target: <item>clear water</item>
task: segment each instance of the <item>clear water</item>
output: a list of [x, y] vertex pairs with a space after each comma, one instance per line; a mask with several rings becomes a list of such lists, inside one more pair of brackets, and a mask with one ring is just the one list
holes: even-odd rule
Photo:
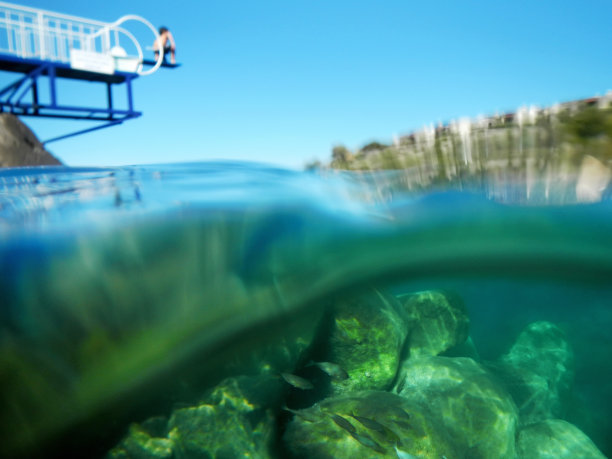
[[[512, 393], [512, 384], [495, 367], [526, 326], [544, 320], [558, 327], [573, 352], [566, 375], [570, 382], [551, 418], [567, 420], [590, 438], [604, 455], [611, 456], [612, 348], [612, 205], [605, 192], [597, 202], [584, 203], [576, 193], [576, 180], [565, 178], [542, 187], [509, 177], [496, 181], [471, 180], [424, 187], [402, 172], [351, 174], [293, 172], [250, 163], [199, 163], [103, 169], [33, 168], [0, 170], [0, 455], [20, 457], [104, 457], [243, 457], [238, 439], [232, 449], [225, 443], [237, 432], [259, 438], [256, 457], [297, 457], [310, 455], [290, 442], [304, 411], [329, 404], [334, 386], [310, 361], [327, 355], [324, 324], [339, 302], [367, 296], [372, 289], [393, 297], [430, 290], [451, 292], [466, 305], [471, 349], [457, 345], [441, 353], [451, 360], [469, 356]], [[340, 441], [347, 455], [365, 457], [484, 457], [477, 440], [449, 440], [442, 455], [422, 446], [431, 432], [422, 434], [418, 444], [381, 433], [349, 417], [358, 428], [354, 433], [334, 420], [334, 412], [323, 411], [330, 444]], [[222, 403], [209, 400], [231, 378], [252, 377], [273, 393], [247, 416], [250, 428], [223, 421]], [[222, 411], [202, 426], [179, 427], [179, 415], [205, 403]], [[131, 423], [147, 426], [132, 446], [125, 446]], [[314, 387], [301, 389], [281, 375], [299, 375]], [[377, 391], [398, 393], [399, 374]], [[207, 445], [201, 430], [216, 431], [218, 444]], [[397, 359], [413, 358], [406, 343]], [[270, 427], [265, 435], [257, 430], [263, 417]], [[517, 417], [516, 432], [531, 422]], [[527, 457], [517, 448], [504, 457]], [[306, 430], [317, 424], [313, 420], [301, 422]], [[517, 408], [525, 401], [513, 394]], [[189, 435], [193, 442], [178, 444]]]

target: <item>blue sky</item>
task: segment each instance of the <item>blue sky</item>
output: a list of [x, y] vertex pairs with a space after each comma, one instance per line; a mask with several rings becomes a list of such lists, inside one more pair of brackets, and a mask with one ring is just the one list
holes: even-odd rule
[[[145, 0], [85, 2], [73, 0], [28, 0], [23, 5], [110, 22], [126, 14], [140, 14], [155, 25], [167, 25], [176, 37], [179, 68], [140, 78], [134, 82], [135, 106], [144, 116], [118, 126], [47, 145], [65, 164], [103, 166], [226, 159], [260, 161], [299, 169], [311, 159], [328, 160], [333, 146], [341, 143], [354, 150], [373, 140], [390, 143], [394, 134], [401, 135], [426, 125], [465, 116], [511, 111], [524, 104], [546, 105], [604, 93], [612, 87], [612, 40], [609, 22], [612, 12], [611, 0], [573, 1], [423, 1], [243, 0], [169, 1]], [[42, 140], [89, 125], [23, 118]], [[104, 90], [85, 85], [66, 89], [78, 98], [99, 97]]]

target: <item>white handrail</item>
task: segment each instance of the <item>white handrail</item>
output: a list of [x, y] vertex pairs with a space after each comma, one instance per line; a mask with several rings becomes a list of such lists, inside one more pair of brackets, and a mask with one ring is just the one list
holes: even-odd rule
[[31, 8], [0, 1], [0, 30], [4, 30], [4, 34], [0, 35], [0, 52], [6, 52], [20, 57], [65, 62], [71, 62], [70, 55], [72, 49], [111, 55], [112, 46], [120, 46], [119, 37], [124, 36], [130, 41], [136, 50], [137, 56], [126, 56], [125, 58], [133, 60], [134, 64], [138, 64], [134, 71], [140, 75], [149, 75], [158, 70], [163, 61], [163, 53], [159, 52], [154, 66], [143, 72], [143, 50], [141, 45], [132, 33], [120, 26], [127, 21], [136, 21], [142, 23], [151, 30], [155, 41], [159, 41], [159, 35], [155, 27], [147, 20], [137, 15], [126, 15], [111, 24], [45, 10]]
[[103, 27], [108, 23], [81, 17], [69, 15], [64, 14], [42, 9], [33, 8], [15, 4], [0, 1], [0, 7], [4, 7], [8, 8], [27, 12], [35, 14], [41, 13], [46, 16], [52, 16], [58, 18], [75, 22], [85, 22]]
[[[146, 25], [154, 34], [155, 42], [160, 38], [158, 32], [150, 22], [140, 16], [130, 14], [122, 17], [113, 23], [106, 26], [94, 34], [94, 37], [103, 33], [109, 34], [111, 30], [119, 30], [126, 34], [129, 37], [133, 37], [131, 34], [118, 26], [128, 21], [133, 20], [138, 21]], [[141, 68], [137, 73], [140, 75], [148, 75], [153, 73], [160, 67], [163, 60], [163, 52], [158, 53], [158, 58], [154, 66], [150, 69], [146, 71], [142, 71], [142, 64], [143, 56], [142, 49], [139, 43], [136, 40], [135, 45], [136, 43]]]

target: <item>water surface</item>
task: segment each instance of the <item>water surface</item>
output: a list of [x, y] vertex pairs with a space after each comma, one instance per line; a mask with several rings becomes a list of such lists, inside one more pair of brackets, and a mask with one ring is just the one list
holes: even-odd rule
[[[511, 177], [495, 182], [470, 179], [421, 187], [409, 173], [318, 173], [290, 171], [257, 164], [236, 162], [88, 169], [58, 167], [11, 169], [0, 172], [0, 387], [0, 438], [3, 454], [27, 457], [35, 453], [59, 458], [71, 452], [102, 457], [125, 437], [130, 424], [161, 416], [167, 420], [178, 410], [196, 406], [227, 378], [273, 376], [278, 398], [263, 410], [273, 419], [265, 457], [296, 454], [288, 439], [294, 422], [291, 411], [328, 403], [335, 386], [325, 383], [310, 394], [283, 382], [280, 374], [299, 374], [317, 383], [309, 360], [328, 351], [320, 348], [325, 321], [339, 302], [365, 296], [371, 287], [393, 297], [430, 290], [450, 292], [466, 305], [472, 350], [452, 349], [442, 354], [452, 358], [469, 357], [492, 373], [523, 330], [538, 320], [552, 323], [562, 331], [572, 350], [571, 385], [554, 415], [581, 429], [605, 455], [612, 454], [610, 412], [612, 366], [610, 360], [612, 313], [612, 205], [604, 192], [595, 202], [583, 202], [572, 179], [540, 185]], [[397, 457], [398, 442], [380, 437], [375, 446], [359, 432], [338, 431], [373, 457]], [[158, 457], [196, 457], [174, 443]], [[446, 458], [468, 455], [449, 446]], [[378, 390], [393, 392], [397, 379]], [[156, 438], [172, 438], [168, 432], [149, 434]]]

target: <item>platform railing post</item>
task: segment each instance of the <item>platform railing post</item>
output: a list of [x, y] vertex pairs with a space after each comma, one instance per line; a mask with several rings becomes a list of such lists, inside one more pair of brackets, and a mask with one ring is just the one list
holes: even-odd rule
[[39, 110], [38, 105], [39, 107], [38, 98], [38, 87], [36, 79], [35, 79], [32, 84], [32, 88], [33, 108], [33, 112], [36, 116], [38, 114]]
[[13, 27], [10, 21], [10, 12], [7, 12], [7, 39], [9, 52], [15, 52], [15, 49], [13, 41]]
[[107, 53], [110, 50], [111, 46], [110, 28], [108, 27], [109, 26], [105, 27], [105, 32], [104, 36], [105, 44], [105, 49], [102, 50], [103, 53]]
[[42, 60], [46, 59], [45, 33], [44, 22], [44, 17], [42, 12], [38, 12], [37, 15], [38, 29], [39, 39], [40, 55], [40, 59]]
[[19, 53], [23, 58], [27, 58], [26, 50], [25, 45], [25, 26], [24, 21], [23, 14], [18, 14], [19, 20], [19, 41], [18, 39], [20, 51]]
[[133, 111], [133, 101], [131, 83], [132, 83], [132, 79], [133, 78], [129, 77], [126, 79], [127, 91], [128, 110], [130, 113], [130, 115]]

